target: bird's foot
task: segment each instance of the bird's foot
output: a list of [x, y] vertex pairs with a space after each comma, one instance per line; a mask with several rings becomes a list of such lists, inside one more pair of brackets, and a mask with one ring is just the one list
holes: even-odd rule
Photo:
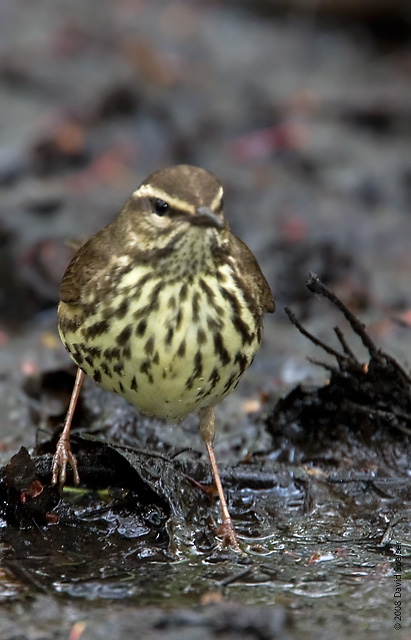
[[52, 466], [52, 479], [51, 484], [53, 486], [58, 484], [59, 488], [62, 489], [66, 481], [67, 469], [67, 463], [72, 468], [74, 484], [80, 484], [80, 479], [77, 466], [77, 461], [71, 450], [70, 440], [62, 434], [57, 444], [56, 451], [53, 457]]
[[240, 546], [234, 526], [232, 522], [231, 518], [224, 518], [218, 534], [222, 536], [222, 543], [223, 547], [231, 547], [235, 551], [239, 553], [244, 554]]

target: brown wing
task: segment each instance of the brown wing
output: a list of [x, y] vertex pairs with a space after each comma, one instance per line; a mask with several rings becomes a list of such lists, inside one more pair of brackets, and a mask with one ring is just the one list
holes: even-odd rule
[[110, 232], [109, 225], [82, 245], [72, 259], [63, 277], [60, 287], [60, 297], [61, 301], [69, 304], [77, 304], [81, 302], [81, 295], [85, 288], [91, 281], [98, 282], [103, 270], [106, 268], [112, 253], [112, 247], [110, 241]]
[[240, 239], [231, 234], [229, 253], [235, 260], [239, 267], [239, 276], [245, 282], [246, 286], [250, 291], [253, 297], [262, 310], [271, 313], [275, 311], [275, 304], [271, 290], [267, 281], [256, 259], [246, 244]]

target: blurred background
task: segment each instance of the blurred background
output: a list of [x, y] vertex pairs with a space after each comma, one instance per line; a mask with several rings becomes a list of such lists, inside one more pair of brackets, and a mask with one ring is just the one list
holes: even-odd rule
[[[302, 380], [326, 377], [305, 360], [315, 349], [289, 324], [283, 309], [288, 304], [315, 334], [330, 341], [333, 325], [342, 321], [328, 305], [309, 296], [303, 282], [313, 270], [365, 321], [372, 339], [398, 357], [407, 368], [411, 362], [411, 249], [411, 6], [408, 0], [41, 0], [1, 0], [0, 5], [0, 455], [5, 462], [21, 443], [32, 447], [39, 427], [61, 423], [68, 400], [74, 371], [56, 333], [56, 310], [60, 280], [72, 255], [70, 239], [86, 239], [114, 219], [127, 197], [150, 172], [173, 163], [195, 163], [215, 173], [225, 185], [226, 215], [235, 233], [242, 237], [257, 256], [277, 300], [277, 312], [265, 322], [265, 344], [247, 376], [219, 413], [218, 456], [237, 462], [259, 433], [262, 452], [270, 447], [267, 432], [243, 415], [255, 415], [269, 396], [277, 397]], [[382, 607], [392, 595], [392, 586], [381, 586], [378, 605], [371, 580], [364, 585], [370, 595], [368, 623], [377, 631], [392, 620]], [[350, 564], [340, 583], [352, 586], [351, 613], [360, 609], [356, 574]], [[47, 625], [47, 633], [60, 628], [61, 600], [43, 608], [55, 622]], [[174, 443], [175, 431], [163, 429], [157, 441]], [[378, 556], [376, 573], [390, 574], [384, 558]], [[83, 615], [65, 608], [66, 626]], [[335, 620], [343, 620], [341, 601], [335, 598]], [[93, 403], [95, 415], [100, 418], [102, 395]], [[228, 424], [236, 436], [220, 437]], [[279, 601], [286, 602], [281, 583], [277, 584]], [[32, 602], [43, 617], [42, 598]], [[373, 623], [376, 608], [386, 617]], [[305, 615], [300, 608], [301, 629], [305, 632]], [[322, 595], [324, 579], [320, 574], [318, 595]], [[346, 531], [346, 517], [341, 514], [341, 531]], [[24, 603], [19, 614], [31, 616]], [[277, 579], [277, 563], [270, 575]], [[189, 433], [187, 447], [195, 442]]]
[[313, 269], [360, 308], [407, 308], [411, 187], [411, 88], [410, 7], [406, 1], [299, 0], [213, 1], [84, 0], [27, 2], [6, 0], [0, 6], [0, 344], [3, 365], [16, 369], [12, 341], [41, 325], [53, 327], [60, 280], [71, 253], [66, 239], [88, 237], [114, 218], [127, 197], [150, 171], [178, 162], [198, 164], [216, 173], [226, 186], [226, 212], [235, 232], [243, 237], [257, 255], [277, 297], [279, 313], [272, 323], [280, 323], [282, 305], [294, 303], [309, 314], [303, 279]]

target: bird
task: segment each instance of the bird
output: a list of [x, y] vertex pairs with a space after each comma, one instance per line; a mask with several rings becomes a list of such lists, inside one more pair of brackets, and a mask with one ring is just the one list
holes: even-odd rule
[[80, 482], [76, 459], [70, 447], [70, 430], [74, 411], [84, 376], [89, 376], [98, 384], [124, 397], [144, 414], [177, 424], [194, 411], [199, 415], [199, 431], [208, 453], [221, 506], [222, 520], [220, 531], [223, 545], [239, 548], [238, 538], [229, 512], [214, 453], [215, 423], [214, 409], [236, 386], [253, 359], [261, 343], [264, 313], [275, 310], [273, 295], [256, 259], [246, 244], [232, 233], [224, 215], [223, 186], [215, 175], [204, 168], [182, 164], [158, 170], [144, 180], [127, 201], [117, 218], [83, 244], [71, 260], [61, 282], [58, 312], [58, 328], [63, 344], [78, 368], [70, 404], [52, 462], [52, 485], [65, 485], [67, 464], [72, 467], [74, 483]]

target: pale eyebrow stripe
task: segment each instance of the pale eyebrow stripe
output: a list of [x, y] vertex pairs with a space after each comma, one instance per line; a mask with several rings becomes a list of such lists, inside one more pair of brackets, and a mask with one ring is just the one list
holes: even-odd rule
[[210, 207], [212, 210], [216, 210], [218, 205], [220, 205], [223, 195], [224, 191], [222, 186], [221, 185], [217, 193], [212, 202]]
[[[161, 199], [167, 202], [171, 207], [191, 214], [195, 214], [195, 207], [191, 205], [187, 204], [187, 202], [171, 196], [169, 194], [158, 188], [153, 187], [147, 183], [139, 187], [132, 195], [132, 197], [148, 197]], [[222, 199], [223, 195], [223, 188], [221, 185], [211, 203], [210, 207], [212, 210], [216, 210]]]
[[169, 194], [165, 192], [160, 189], [152, 187], [151, 185], [146, 184], [139, 187], [132, 195], [132, 197], [145, 197], [158, 198], [165, 201], [173, 208], [189, 213], [193, 214], [195, 211], [195, 207], [188, 204], [183, 200], [173, 197]]

